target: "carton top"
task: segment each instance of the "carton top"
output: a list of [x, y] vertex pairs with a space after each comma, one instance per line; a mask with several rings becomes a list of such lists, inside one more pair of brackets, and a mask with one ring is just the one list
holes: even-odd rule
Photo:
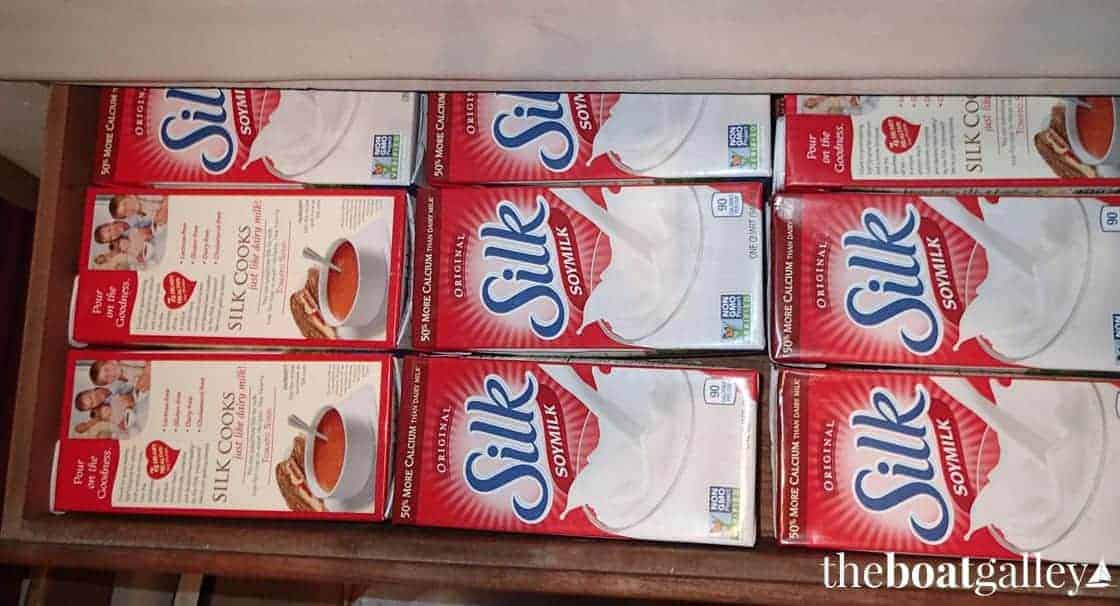
[[428, 106], [428, 179], [433, 183], [649, 182], [656, 179], [694, 179], [768, 177], [771, 171], [770, 103], [767, 95], [697, 95], [570, 92], [470, 93], [431, 93]]
[[[405, 261], [410, 245], [411, 201], [406, 190], [385, 188], [248, 189], [172, 189], [114, 187], [88, 189], [79, 266], [72, 304], [72, 342], [177, 344], [184, 343], [231, 346], [291, 345], [389, 349], [404, 338], [402, 311], [407, 292]], [[334, 269], [324, 272], [326, 258], [331, 257]], [[201, 314], [204, 306], [212, 307], [212, 315]]]
[[416, 93], [337, 91], [294, 89], [196, 88], [146, 88], [104, 87], [102, 93], [93, 182], [99, 184], [297, 187], [304, 184], [323, 185], [405, 186], [411, 183], [421, 151], [423, 95]]
[[[657, 364], [616, 364], [419, 356], [407, 359], [400, 426], [394, 519], [397, 523], [584, 536], [703, 542], [745, 546], [755, 542], [754, 502], [757, 374], [750, 369], [716, 369]], [[452, 501], [454, 508], [439, 506]]]
[[1120, 191], [1120, 97], [912, 96], [789, 95], [784, 98], [784, 174], [780, 179], [781, 190], [843, 189], [960, 193], [1059, 193], [1092, 194]]
[[1110, 268], [1120, 243], [1112, 234], [1120, 228], [1120, 198], [928, 196], [878, 193], [785, 193], [776, 197], [772, 206], [772, 354], [781, 362], [1004, 369], [1014, 368], [1090, 372], [1116, 372], [1113, 293], [1119, 287]]
[[[553, 351], [749, 350], [762, 348], [762, 184], [747, 182], [715, 182], [711, 183], [614, 186], [443, 187], [421, 190], [418, 211], [418, 239], [413, 272], [413, 341], [420, 349], [460, 351], [548, 350]], [[742, 258], [737, 264], [720, 262], [730, 258]]]
[[1120, 389], [1116, 380], [887, 371], [789, 370], [782, 371], [778, 384], [779, 444], [777, 535], [782, 542], [829, 548], [1008, 558], [1028, 551], [1048, 560], [1116, 563], [1120, 558], [1107, 512], [1115, 509], [1117, 486], [1105, 478], [1120, 457], [1120, 450], [1106, 436], [1118, 426], [1114, 409]]

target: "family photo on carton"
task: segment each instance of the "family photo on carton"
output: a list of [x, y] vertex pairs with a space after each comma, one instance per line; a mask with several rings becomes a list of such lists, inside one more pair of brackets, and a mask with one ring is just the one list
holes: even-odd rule
[[70, 418], [70, 438], [102, 438], [124, 440], [134, 436], [142, 430], [147, 418], [151, 380], [150, 362], [137, 360], [103, 360], [78, 362], [75, 379], [74, 409]]
[[167, 197], [160, 195], [123, 194], [97, 198], [94, 211], [89, 268], [105, 270], [141, 270], [157, 265], [164, 255], [167, 241]]
[[[188, 354], [181, 352], [141, 357], [132, 352], [75, 352], [56, 458], [62, 490], [53, 501], [59, 510], [123, 508], [252, 512], [267, 511], [311, 517], [340, 514], [375, 519], [385, 516], [383, 497], [387, 484], [382, 467], [390, 447], [384, 437], [392, 412], [387, 400], [388, 359], [368, 355], [319, 357], [297, 355], [288, 357]], [[93, 483], [73, 480], [91, 475], [103, 478]]]
[[90, 310], [75, 317], [76, 341], [90, 343], [122, 342], [125, 334], [167, 344], [192, 339], [268, 339], [298, 341], [382, 341], [395, 334], [400, 255], [403, 243], [394, 226], [403, 219], [404, 194], [375, 192], [317, 192], [317, 196], [278, 192], [193, 192], [103, 190], [90, 192], [86, 220], [86, 249], [76, 308]]

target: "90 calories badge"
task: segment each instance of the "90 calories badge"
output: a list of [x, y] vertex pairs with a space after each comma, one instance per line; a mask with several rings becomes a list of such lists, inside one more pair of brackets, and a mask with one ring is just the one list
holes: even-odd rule
[[706, 404], [721, 405], [732, 405], [736, 402], [737, 392], [735, 383], [728, 380], [716, 378], [707, 378], [704, 383], [704, 400]]
[[740, 217], [743, 213], [743, 198], [741, 193], [735, 192], [717, 192], [712, 195], [711, 200], [712, 212], [714, 217]]
[[1105, 232], [1120, 232], [1120, 205], [1106, 205], [1101, 208], [1099, 218], [1101, 230]]

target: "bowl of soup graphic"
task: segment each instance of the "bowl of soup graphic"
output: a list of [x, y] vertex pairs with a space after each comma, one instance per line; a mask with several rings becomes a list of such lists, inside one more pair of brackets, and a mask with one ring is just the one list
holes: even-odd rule
[[386, 300], [388, 277], [388, 266], [383, 252], [356, 239], [342, 238], [331, 244], [325, 255], [338, 270], [324, 265], [319, 282], [319, 303], [325, 320], [330, 326], [366, 326], [378, 316]]
[[309, 425], [324, 437], [308, 435], [304, 461], [309, 489], [315, 497], [346, 499], [356, 495], [369, 484], [373, 469], [375, 434], [372, 417], [375, 413], [376, 398], [371, 387], [359, 390], [340, 403], [322, 407]]
[[1120, 101], [1116, 97], [1083, 97], [1083, 103], [1067, 103], [1066, 108], [1066, 121], [1070, 145], [1077, 157], [1087, 164], [1093, 165], [1108, 164], [1120, 164]]

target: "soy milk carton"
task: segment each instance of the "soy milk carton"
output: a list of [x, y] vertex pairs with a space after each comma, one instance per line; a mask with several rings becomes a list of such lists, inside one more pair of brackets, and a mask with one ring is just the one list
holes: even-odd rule
[[1110, 380], [818, 370], [784, 370], [778, 385], [777, 535], [781, 543], [829, 548], [1014, 559], [1031, 552], [1046, 560], [1120, 564], [1120, 538], [1115, 520], [1120, 511], [1120, 481], [1115, 472], [1120, 460], [1120, 385]]
[[593, 93], [565, 92], [479, 93], [429, 93], [427, 174], [430, 182], [467, 184], [613, 181], [650, 181], [656, 179], [700, 179], [771, 176], [770, 98], [764, 95]]
[[1094, 96], [917, 96], [789, 95], [784, 98], [784, 116], [777, 121], [775, 189], [795, 191], [835, 189], [958, 193], [1093, 194], [1120, 192], [1120, 97]]
[[454, 187], [420, 190], [414, 255], [412, 329], [414, 345], [420, 349], [457, 351], [546, 350], [575, 352], [602, 351], [636, 354], [667, 350], [758, 350], [764, 347], [761, 186], [756, 183], [712, 183], [685, 185], [486, 188]]
[[756, 534], [754, 513], [757, 394], [757, 376], [754, 371], [691, 367], [639, 366], [423, 356], [407, 358], [399, 423], [393, 523], [501, 531], [753, 546]]
[[962, 197], [843, 193], [782, 194], [774, 200], [772, 216], [773, 357], [782, 362], [1003, 368], [1007, 367], [1067, 371], [1120, 371], [1120, 275], [1115, 265], [1120, 256], [1120, 200], [1113, 198], [1029, 197]]
[[164, 88], [136, 88], [106, 87], [102, 93], [93, 183], [103, 185], [181, 186], [297, 186], [301, 184], [406, 186], [411, 183], [418, 149], [422, 95], [418, 93], [276, 89]]
[[51, 491], [52, 512], [80, 511], [105, 513], [375, 521], [387, 516], [397, 371], [389, 354], [244, 353], [75, 350], [68, 356], [59, 440], [56, 445]]
[[91, 188], [87, 193], [83, 241], [71, 307], [71, 337], [74, 344], [130, 346], [142, 344], [258, 347], [271, 346], [389, 350], [401, 342], [406, 293], [405, 260], [409, 247], [407, 221], [409, 198], [406, 190], [317, 189], [309, 190], [211, 190]]

